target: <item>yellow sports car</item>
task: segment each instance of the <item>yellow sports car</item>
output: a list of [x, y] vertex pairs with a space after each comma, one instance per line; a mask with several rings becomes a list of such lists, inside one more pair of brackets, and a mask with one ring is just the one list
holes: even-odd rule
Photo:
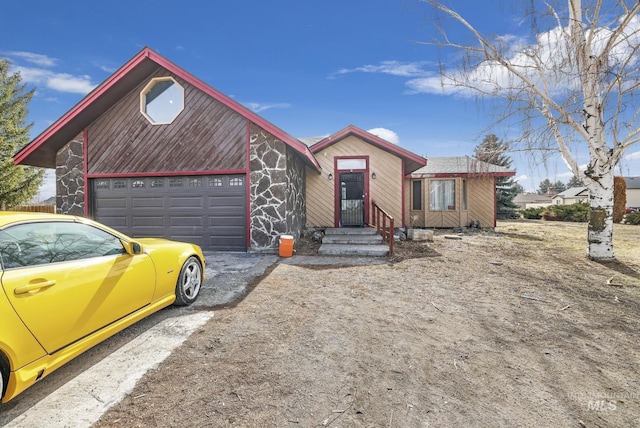
[[189, 305], [197, 299], [204, 276], [204, 255], [197, 245], [154, 238], [133, 239], [96, 222], [80, 217], [51, 214], [0, 212], [0, 279], [2, 287], [0, 294], [0, 396], [3, 403], [8, 401], [39, 380], [86, 350], [152, 313], [172, 304]]

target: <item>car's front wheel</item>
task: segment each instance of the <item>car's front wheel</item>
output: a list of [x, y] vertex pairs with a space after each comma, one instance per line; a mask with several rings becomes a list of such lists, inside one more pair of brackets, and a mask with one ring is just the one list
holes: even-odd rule
[[202, 266], [197, 257], [192, 256], [183, 264], [176, 286], [176, 299], [175, 304], [181, 306], [186, 306], [192, 304], [197, 298], [201, 288], [202, 282]]

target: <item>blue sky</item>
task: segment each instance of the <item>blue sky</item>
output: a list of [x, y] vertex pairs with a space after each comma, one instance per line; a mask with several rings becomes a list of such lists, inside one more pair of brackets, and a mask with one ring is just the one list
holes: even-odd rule
[[[474, 99], [440, 94], [433, 88], [425, 88], [424, 83], [438, 74], [438, 63], [444, 55], [437, 48], [416, 42], [428, 40], [436, 33], [428, 9], [419, 0], [284, 0], [182, 1], [112, 0], [103, 4], [73, 0], [61, 2], [23, 0], [4, 3], [0, 29], [0, 56], [9, 59], [28, 84], [36, 87], [36, 94], [30, 104], [29, 120], [34, 122], [32, 137], [37, 135], [77, 103], [85, 95], [146, 45], [215, 88], [252, 109], [271, 122], [297, 138], [329, 135], [351, 124], [367, 130], [383, 128], [380, 135], [413, 152], [427, 157], [469, 155], [486, 134], [486, 128], [493, 121], [486, 106]], [[519, 27], [516, 11], [502, 2], [479, 2], [457, 1], [455, 8], [483, 31], [499, 34], [530, 35], [530, 28]], [[559, 156], [541, 165], [515, 151], [512, 155], [518, 178], [525, 188], [535, 190], [542, 179], [568, 181], [571, 175]], [[621, 166], [623, 175], [640, 176], [640, 145], [631, 148]], [[46, 197], [55, 193], [50, 178], [40, 194]], [[497, 129], [496, 134], [503, 139], [515, 130]]]

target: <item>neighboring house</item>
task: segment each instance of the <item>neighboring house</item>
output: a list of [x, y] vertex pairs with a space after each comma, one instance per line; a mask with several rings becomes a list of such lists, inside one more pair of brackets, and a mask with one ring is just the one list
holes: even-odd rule
[[588, 202], [589, 193], [587, 187], [572, 187], [558, 194], [552, 198], [552, 205], [570, 205], [579, 202]]
[[[573, 187], [555, 196], [552, 200], [554, 205], [569, 205], [578, 202], [588, 202], [589, 193], [587, 187]], [[636, 208], [640, 208], [640, 177], [623, 177], [626, 184], [626, 207]]]
[[520, 193], [514, 198], [513, 202], [519, 209], [536, 208], [546, 207], [552, 204], [552, 198], [547, 195], [542, 195], [534, 193]]
[[[427, 192], [429, 179], [412, 179], [411, 173], [428, 164], [424, 158], [353, 126], [308, 146], [148, 48], [144, 48], [111, 76], [14, 156], [15, 163], [56, 169], [56, 212], [91, 217], [134, 237], [157, 236], [197, 243], [205, 250], [270, 251], [277, 248], [279, 235], [290, 234], [298, 238], [305, 226], [329, 227], [362, 226], [369, 223], [371, 202], [375, 201], [396, 220], [396, 226], [405, 225], [417, 202], [413, 197], [429, 200], [416, 182]], [[443, 196], [444, 214], [460, 210], [469, 197], [466, 218], [455, 222], [436, 221], [425, 203], [422, 213], [425, 227], [447, 227], [478, 219], [484, 228], [495, 225], [495, 189], [492, 171], [470, 170], [468, 164], [464, 172], [440, 177], [443, 195], [455, 191], [454, 206]], [[472, 214], [477, 200], [482, 201], [481, 217]], [[451, 179], [456, 190], [448, 188]]]
[[626, 185], [626, 206], [632, 208], [636, 208], [640, 209], [640, 177], [624, 177]]
[[499, 176], [514, 176], [516, 172], [504, 167], [491, 164], [466, 156], [453, 157], [429, 158], [427, 165], [411, 173], [409, 180], [411, 185], [405, 186], [405, 207], [408, 212], [408, 226], [421, 227], [458, 227], [465, 226], [478, 221], [481, 227], [495, 227], [496, 223], [497, 204], [495, 178]]

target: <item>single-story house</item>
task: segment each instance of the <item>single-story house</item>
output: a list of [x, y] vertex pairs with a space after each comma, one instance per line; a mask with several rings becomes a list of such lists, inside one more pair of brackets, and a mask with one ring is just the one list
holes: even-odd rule
[[[589, 192], [586, 187], [575, 187], [566, 190], [563, 192], [555, 196], [552, 200], [554, 205], [569, 205], [578, 202], [588, 202]], [[640, 177], [623, 177], [626, 185], [626, 206], [632, 208], [640, 208]]]
[[547, 195], [542, 195], [535, 193], [518, 193], [513, 200], [514, 203], [519, 209], [536, 208], [546, 207], [552, 204], [552, 198]]
[[572, 187], [556, 195], [552, 199], [552, 205], [570, 205], [579, 202], [588, 202], [589, 194], [587, 187]]
[[[394, 217], [396, 226], [406, 225], [411, 215], [420, 214], [424, 226], [445, 227], [462, 224], [477, 218], [484, 227], [495, 225], [495, 196], [494, 175], [508, 172], [465, 168], [426, 178], [431, 172], [412, 174], [428, 164], [426, 159], [351, 125], [309, 146], [200, 80], [149, 48], [144, 48], [14, 156], [15, 163], [56, 169], [56, 204], [58, 212], [91, 217], [134, 237], [158, 236], [200, 244], [204, 250], [271, 251], [277, 247], [280, 234], [291, 234], [297, 239], [305, 227], [344, 227], [370, 224], [370, 205], [373, 201]], [[440, 194], [437, 206], [426, 205], [428, 191]], [[428, 190], [439, 183], [438, 190]]]
[[491, 164], [466, 156], [446, 157], [429, 158], [427, 165], [410, 173], [410, 185], [405, 187], [405, 197], [407, 201], [408, 225], [412, 227], [456, 227], [467, 226], [473, 222], [483, 227], [495, 227], [497, 217], [496, 176], [514, 176], [515, 172], [505, 167]]
[[626, 206], [632, 208], [640, 208], [640, 177], [624, 177], [626, 185]]

